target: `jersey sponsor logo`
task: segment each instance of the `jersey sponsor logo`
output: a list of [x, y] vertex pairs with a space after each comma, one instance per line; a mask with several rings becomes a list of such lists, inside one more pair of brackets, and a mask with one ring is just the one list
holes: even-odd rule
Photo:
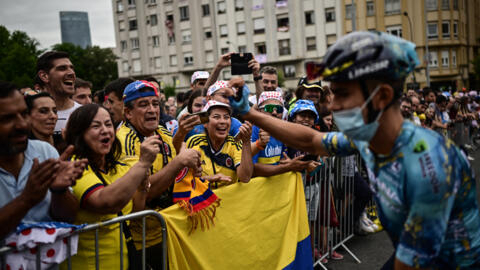
[[373, 73], [383, 69], [387, 68], [389, 64], [389, 60], [384, 60], [380, 61], [371, 63], [362, 67], [357, 68], [353, 70], [349, 71], [348, 75], [349, 79], [354, 79], [362, 76], [366, 74]]
[[419, 159], [420, 164], [423, 178], [427, 178], [429, 179], [433, 189], [434, 194], [439, 192], [439, 186], [440, 186], [435, 167], [432, 160], [430, 155], [427, 153], [422, 156]]
[[268, 157], [280, 156], [282, 152], [282, 146], [278, 145], [273, 147], [271, 146], [267, 146], [264, 151], [265, 152], [265, 156]]
[[416, 153], [420, 153], [425, 151], [426, 149], [427, 151], [427, 144], [424, 140], [420, 140], [414, 147], [413, 151]]

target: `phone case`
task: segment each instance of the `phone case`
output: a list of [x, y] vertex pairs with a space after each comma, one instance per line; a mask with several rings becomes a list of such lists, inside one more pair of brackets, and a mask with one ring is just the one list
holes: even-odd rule
[[252, 74], [252, 69], [248, 67], [248, 63], [252, 58], [252, 54], [250, 53], [245, 53], [241, 54], [232, 54], [231, 59], [231, 74], [234, 75]]

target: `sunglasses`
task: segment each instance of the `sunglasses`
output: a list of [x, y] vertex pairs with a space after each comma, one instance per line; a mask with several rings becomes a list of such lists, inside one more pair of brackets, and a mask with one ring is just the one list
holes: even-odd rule
[[266, 105], [258, 108], [261, 110], [265, 110], [264, 111], [272, 114], [275, 109], [277, 113], [283, 113], [284, 109], [285, 108], [281, 105], [272, 104], [268, 104]]

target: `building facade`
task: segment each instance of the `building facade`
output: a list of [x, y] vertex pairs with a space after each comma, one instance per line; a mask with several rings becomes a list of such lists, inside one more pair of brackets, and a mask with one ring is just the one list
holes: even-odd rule
[[438, 90], [454, 90], [476, 86], [471, 62], [477, 54], [479, 43], [479, 28], [475, 25], [479, 21], [480, 1], [471, 0], [349, 0], [342, 0], [342, 15], [345, 22], [343, 26], [343, 34], [348, 33], [355, 29], [360, 30], [380, 30], [413, 41], [417, 46], [417, 51], [421, 64], [412, 75], [408, 77], [407, 82], [409, 87], [421, 88], [427, 85], [427, 64], [431, 87]]
[[[252, 52], [261, 64], [275, 66], [284, 75], [286, 88], [295, 88], [300, 77], [304, 75], [304, 64], [306, 60], [319, 59], [324, 55], [328, 46], [334, 43], [344, 30], [342, 23], [342, 11], [341, 0], [198, 0], [194, 1], [180, 0], [112, 0], [114, 12], [114, 21], [116, 36], [119, 76], [129, 76], [139, 78], [146, 76], [154, 76], [164, 84], [175, 85], [181, 91], [189, 88], [191, 74], [197, 70], [211, 70], [218, 61], [219, 56], [228, 52]], [[227, 68], [220, 76], [221, 79], [230, 79], [230, 72]]]
[[88, 14], [87, 12], [65, 11], [61, 11], [60, 15], [61, 37], [62, 43], [70, 43], [86, 48], [87, 46], [91, 46], [91, 37], [89, 23]]

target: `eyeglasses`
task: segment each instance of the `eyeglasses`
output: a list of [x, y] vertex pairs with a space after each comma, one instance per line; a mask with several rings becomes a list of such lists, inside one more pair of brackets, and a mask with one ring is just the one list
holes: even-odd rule
[[261, 110], [265, 110], [264, 111], [272, 114], [275, 109], [277, 113], [283, 113], [284, 109], [285, 108], [281, 105], [272, 104], [268, 104], [266, 105], [258, 108]]

